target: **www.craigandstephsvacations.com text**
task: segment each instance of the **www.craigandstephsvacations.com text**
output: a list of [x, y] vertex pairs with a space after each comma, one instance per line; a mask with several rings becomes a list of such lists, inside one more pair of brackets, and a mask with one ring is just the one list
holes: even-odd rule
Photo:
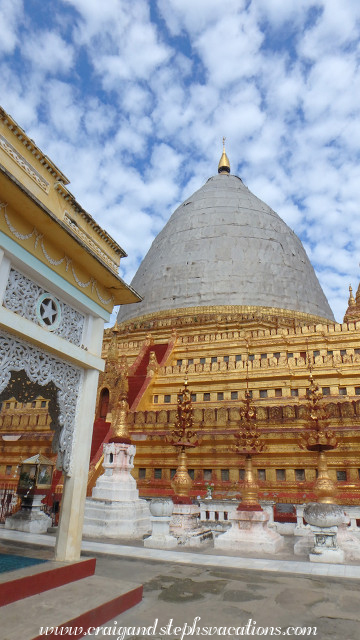
[[159, 638], [172, 636], [176, 640], [183, 640], [188, 636], [237, 636], [241, 637], [272, 636], [300, 637], [317, 635], [317, 627], [307, 626], [289, 626], [285, 627], [263, 626], [257, 625], [255, 620], [249, 619], [246, 624], [235, 626], [208, 626], [203, 623], [201, 617], [195, 617], [192, 623], [185, 623], [178, 625], [171, 618], [165, 625], [161, 625], [157, 618], [150, 627], [142, 626], [121, 627], [115, 620], [111, 626], [93, 627], [84, 628], [63, 626], [55, 627], [41, 627], [38, 635], [47, 636], [73, 636], [78, 637], [83, 636], [99, 638], [106, 636], [112, 636], [119, 640], [136, 637], [142, 640], [148, 637]]

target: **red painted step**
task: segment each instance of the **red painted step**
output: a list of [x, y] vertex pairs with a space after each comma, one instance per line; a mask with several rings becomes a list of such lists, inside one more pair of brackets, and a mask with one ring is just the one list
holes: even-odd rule
[[[156, 358], [161, 367], [172, 347], [172, 343], [163, 343], [150, 345], [146, 348], [132, 375], [129, 375], [128, 380], [129, 384], [128, 399], [129, 408], [131, 409], [145, 383], [151, 379], [147, 377], [147, 369], [151, 351], [155, 352]], [[104, 418], [100, 418], [94, 421], [91, 451], [90, 456], [90, 466], [94, 466], [99, 460], [102, 454], [102, 445], [107, 441], [110, 436], [110, 423], [106, 422]]]
[[91, 558], [76, 562], [66, 563], [62, 563], [50, 561], [45, 564], [37, 565], [14, 571], [0, 574], [0, 607], [4, 606], [17, 601], [58, 587], [93, 575], [95, 571], [96, 559]]
[[[45, 593], [37, 594], [10, 604], [2, 609], [1, 630], [1, 638], [12, 640], [39, 640], [45, 638], [56, 638], [63, 636], [74, 638], [80, 638], [84, 636], [99, 637], [103, 635], [98, 628], [140, 602], [142, 598], [142, 585], [123, 580], [119, 580], [112, 578], [93, 575], [81, 580], [50, 589]], [[116, 636], [112, 633], [114, 628], [108, 626], [106, 635]]]
[[139, 393], [147, 377], [147, 369], [149, 362], [150, 352], [155, 352], [157, 362], [161, 365], [169, 346], [168, 342], [161, 344], [155, 344], [148, 346], [133, 375], [130, 375], [128, 379], [129, 383], [128, 401], [130, 409], [131, 408]]

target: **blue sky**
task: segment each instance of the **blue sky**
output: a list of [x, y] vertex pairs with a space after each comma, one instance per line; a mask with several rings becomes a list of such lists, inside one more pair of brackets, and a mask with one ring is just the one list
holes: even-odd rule
[[349, 283], [356, 289], [359, 280], [360, 240], [360, 103], [359, 40], [360, 6], [358, 0], [154, 0], [0, 0], [0, 103], [71, 180], [70, 189], [80, 202], [129, 254], [122, 262], [122, 275], [129, 283], [156, 234], [160, 231], [176, 206], [216, 173], [224, 135], [232, 172], [240, 176], [251, 191], [272, 207], [301, 238], [337, 319], [341, 321], [347, 306]]

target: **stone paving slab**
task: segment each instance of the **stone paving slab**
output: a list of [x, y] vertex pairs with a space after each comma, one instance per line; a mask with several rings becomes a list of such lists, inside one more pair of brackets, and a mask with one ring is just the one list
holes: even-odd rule
[[[153, 640], [180, 640], [185, 627], [184, 640], [201, 637], [201, 633], [188, 631], [195, 624], [196, 628], [212, 627], [211, 635], [215, 638], [226, 637], [270, 637], [286, 635], [288, 629], [290, 636], [313, 637], [319, 640], [360, 640], [360, 580], [355, 580], [317, 575], [295, 575], [258, 570], [217, 567], [148, 561], [101, 555], [98, 559], [98, 572], [105, 576], [120, 572], [140, 580], [144, 586], [144, 595], [141, 603], [121, 616], [107, 622], [96, 637], [100, 639], [109, 636], [114, 627], [127, 627], [127, 640], [149, 640], [149, 635], [144, 634], [141, 629], [152, 627], [157, 620], [156, 632], [151, 636]], [[281, 629], [273, 634], [271, 627]], [[121, 637], [120, 633], [111, 637]], [[235, 635], [234, 627], [238, 629]]]

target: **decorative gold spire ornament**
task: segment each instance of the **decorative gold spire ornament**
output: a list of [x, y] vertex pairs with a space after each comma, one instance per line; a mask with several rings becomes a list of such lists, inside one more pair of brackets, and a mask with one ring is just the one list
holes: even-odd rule
[[311, 372], [309, 378], [310, 384], [307, 393], [308, 404], [307, 411], [308, 424], [300, 434], [298, 440], [300, 448], [312, 451], [321, 451], [332, 450], [338, 446], [338, 441], [336, 435], [329, 426], [328, 414], [323, 402], [323, 395], [319, 389], [319, 385], [315, 382]]
[[348, 305], [351, 306], [355, 306], [356, 304], [355, 299], [353, 295], [353, 292], [352, 287], [353, 286], [349, 285], [349, 296]]
[[359, 303], [360, 305], [360, 283], [359, 283], [356, 294], [355, 298], [357, 306]]
[[356, 296], [354, 299], [352, 287], [350, 284], [349, 288], [349, 292], [348, 307], [345, 314], [344, 318], [344, 322], [356, 321], [360, 320], [360, 284], [356, 292]]
[[314, 489], [318, 503], [335, 503], [336, 487], [334, 483], [329, 476], [326, 459], [325, 451], [332, 450], [338, 446], [338, 440], [335, 433], [329, 427], [328, 414], [323, 402], [323, 395], [320, 391], [319, 386], [313, 379], [311, 372], [309, 378], [310, 384], [307, 392], [308, 404], [307, 409], [308, 419], [308, 423], [304, 430], [300, 433], [298, 441], [300, 448], [318, 452], [318, 476], [314, 485]]
[[178, 396], [177, 417], [175, 424], [170, 436], [166, 440], [178, 450], [178, 466], [171, 485], [177, 497], [183, 502], [189, 501], [188, 497], [193, 483], [188, 473], [187, 466], [187, 449], [195, 447], [198, 443], [197, 438], [197, 434], [193, 429], [193, 415], [191, 399], [191, 394], [188, 388], [188, 383], [185, 378], [183, 390], [181, 389]]
[[315, 483], [314, 488], [318, 503], [333, 504], [337, 503], [336, 502], [335, 498], [336, 494], [336, 486], [329, 476], [326, 458], [324, 451], [320, 451], [318, 461], [318, 476]]
[[185, 451], [180, 451], [178, 455], [178, 465], [175, 474], [171, 483], [171, 485], [175, 493], [182, 501], [189, 498], [189, 494], [193, 484], [193, 482], [188, 472], [187, 465], [187, 455]]
[[118, 337], [119, 331], [117, 322], [116, 322], [112, 329], [112, 336], [110, 340], [106, 358], [107, 365], [113, 362], [117, 364], [118, 358]]
[[128, 401], [128, 391], [129, 387], [128, 382], [128, 370], [126, 357], [124, 355], [120, 358], [119, 369], [119, 374], [116, 381], [114, 391], [114, 397], [116, 397], [115, 406], [112, 412], [112, 418], [110, 442], [127, 443], [127, 444], [131, 443], [128, 427], [128, 412], [129, 408]]
[[221, 174], [225, 173], [228, 174], [230, 173], [230, 164], [229, 160], [225, 151], [225, 142], [226, 138], [224, 136], [223, 139], [223, 152], [220, 160], [218, 166], [218, 173]]
[[234, 449], [239, 455], [245, 455], [245, 471], [244, 486], [242, 492], [242, 502], [238, 505], [238, 510], [261, 510], [258, 500], [258, 492], [259, 488], [254, 476], [252, 461], [252, 454], [261, 452], [266, 447], [261, 441], [256, 422], [256, 410], [251, 401], [251, 394], [247, 387], [242, 407], [240, 409], [240, 424], [238, 432], [234, 434], [236, 442]]

